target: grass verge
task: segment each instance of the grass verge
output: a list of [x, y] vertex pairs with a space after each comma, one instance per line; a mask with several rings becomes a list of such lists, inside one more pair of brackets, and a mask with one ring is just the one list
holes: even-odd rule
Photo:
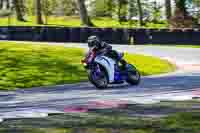
[[135, 65], [141, 73], [141, 74], [145, 76], [150, 75], [160, 74], [165, 73], [171, 72], [175, 70], [176, 68], [176, 66], [175, 66], [169, 62], [168, 61], [153, 57], [149, 56], [140, 55], [136, 54], [125, 54], [125, 59], [130, 63]]
[[[141, 109], [136, 108], [135, 109], [136, 105], [128, 106], [128, 108], [123, 108], [123, 110], [118, 109], [112, 110], [113, 109], [105, 110], [100, 110], [96, 112], [94, 111], [88, 113], [80, 114], [71, 114], [53, 115], [46, 118], [25, 119], [11, 120], [5, 121], [2, 123], [0, 123], [0, 130], [2, 133], [13, 132], [19, 132], [42, 133], [67, 133], [79, 132], [88, 133], [110, 133], [114, 132], [125, 133], [179, 133], [187, 132], [194, 133], [199, 133], [200, 127], [200, 110], [192, 111], [186, 111], [182, 109], [181, 105], [176, 109], [181, 109], [172, 114], [166, 117], [160, 118], [133, 117], [133, 113], [140, 114], [151, 113], [152, 109], [153, 110], [157, 111], [153, 114], [161, 113], [159, 112], [165, 112], [170, 109], [172, 110], [175, 108], [171, 101], [167, 106], [165, 102], [164, 105], [137, 105]], [[188, 109], [192, 109], [192, 107], [188, 107]], [[157, 110], [160, 108], [162, 110]]]
[[[87, 80], [87, 75], [83, 67], [80, 62], [84, 55], [84, 50], [77, 48], [67, 48], [60, 46], [52, 46], [40, 44], [27, 44], [11, 42], [0, 42], [0, 90], [12, 90], [18, 88], [28, 88], [42, 86], [47, 86], [63, 84], [74, 83]], [[140, 71], [144, 75], [149, 75], [163, 73], [172, 71], [176, 68], [174, 66], [166, 61], [151, 57], [139, 55], [130, 54], [126, 54], [125, 57], [129, 62], [135, 64]]]
[[171, 45], [163, 44], [148, 44], [151, 46], [157, 46], [170, 47], [174, 47], [187, 48], [200, 48], [200, 45], [194, 45], [190, 44], [186, 45], [188, 44], [182, 45], [173, 45], [169, 44]]

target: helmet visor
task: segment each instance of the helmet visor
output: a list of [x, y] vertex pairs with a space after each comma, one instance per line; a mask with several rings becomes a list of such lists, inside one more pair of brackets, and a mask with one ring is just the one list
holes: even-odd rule
[[90, 40], [88, 40], [88, 46], [89, 48], [94, 47], [94, 42]]

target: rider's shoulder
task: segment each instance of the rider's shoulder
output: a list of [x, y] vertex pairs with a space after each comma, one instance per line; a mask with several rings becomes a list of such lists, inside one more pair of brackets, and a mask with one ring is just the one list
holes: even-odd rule
[[102, 46], [105, 47], [110, 46], [110, 44], [106, 42], [102, 42]]

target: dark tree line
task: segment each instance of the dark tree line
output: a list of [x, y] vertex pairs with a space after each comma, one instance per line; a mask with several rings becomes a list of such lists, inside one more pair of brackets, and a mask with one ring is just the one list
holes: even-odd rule
[[[118, 18], [118, 19], [121, 24], [122, 19], [124, 19], [124, 5], [129, 6], [127, 5], [136, 6], [136, 8], [129, 10], [127, 7], [126, 15], [132, 13], [128, 13], [129, 11], [134, 12], [136, 12], [133, 14], [138, 14], [138, 21], [141, 26], [145, 25], [144, 19], [144, 15], [145, 11], [144, 6], [146, 0], [104, 0], [107, 8], [106, 14], [110, 16], [112, 16], [113, 11], [116, 11]], [[176, 18], [180, 18], [180, 13], [184, 19], [191, 19], [188, 14], [186, 5], [189, 0], [164, 0], [165, 2], [165, 11], [166, 17], [169, 23], [173, 21], [177, 21]], [[8, 9], [12, 8], [15, 12], [16, 14], [16, 18], [20, 21], [26, 21], [24, 17], [24, 16], [27, 12], [26, 11], [27, 8], [29, 8], [24, 2], [28, 0], [0, 0], [0, 10], [4, 8]], [[78, 10], [80, 18], [82, 24], [86, 26], [94, 26], [90, 18], [90, 16], [88, 12], [86, 4], [86, 0], [61, 0], [66, 4], [68, 4], [71, 6], [76, 6]], [[51, 2], [57, 0], [32, 0], [32, 2], [34, 6], [34, 10], [36, 18], [36, 22], [39, 24], [44, 24], [43, 15], [48, 15], [48, 11], [46, 12], [45, 13], [44, 8], [48, 8], [49, 7], [44, 7], [46, 2], [50, 2], [52, 4]], [[175, 2], [175, 12], [172, 12], [172, 2]], [[75, 7], [70, 7], [73, 12], [76, 12], [74, 11]], [[197, 3], [200, 3], [200, 0], [193, 0]], [[70, 2], [72, 2], [75, 4], [70, 4]], [[101, 9], [104, 10], [106, 9]]]
[[[88, 15], [87, 10], [85, 4], [85, 0], [77, 0], [76, 2], [78, 7], [79, 7], [80, 16], [82, 24], [88, 26], [93, 26], [93, 25]], [[17, 18], [17, 20], [21, 21], [25, 21], [24, 16], [24, 12], [23, 7], [25, 7], [24, 2], [23, 0], [12, 0], [12, 2], [14, 6]], [[34, 0], [35, 4], [34, 2], [36, 13], [36, 22], [39, 24], [44, 24], [42, 13], [43, 9], [42, 3], [48, 1], [46, 0]], [[3, 7], [3, 3], [5, 0], [0, 0], [0, 5], [1, 9]], [[6, 0], [7, 4], [7, 5], [11, 5], [10, 4], [9, 0]], [[9, 6], [8, 7], [9, 9]]]

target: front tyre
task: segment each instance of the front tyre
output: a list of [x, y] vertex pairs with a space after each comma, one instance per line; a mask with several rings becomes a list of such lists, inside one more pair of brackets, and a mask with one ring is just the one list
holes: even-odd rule
[[132, 85], [138, 85], [140, 83], [141, 79], [141, 75], [139, 71], [132, 65], [129, 64], [127, 70], [128, 76], [126, 81], [128, 81], [126, 82]]
[[99, 75], [97, 75], [95, 71], [89, 71], [88, 76], [89, 80], [95, 87], [99, 89], [103, 89], [107, 88], [109, 82], [107, 76], [107, 74], [103, 69]]

